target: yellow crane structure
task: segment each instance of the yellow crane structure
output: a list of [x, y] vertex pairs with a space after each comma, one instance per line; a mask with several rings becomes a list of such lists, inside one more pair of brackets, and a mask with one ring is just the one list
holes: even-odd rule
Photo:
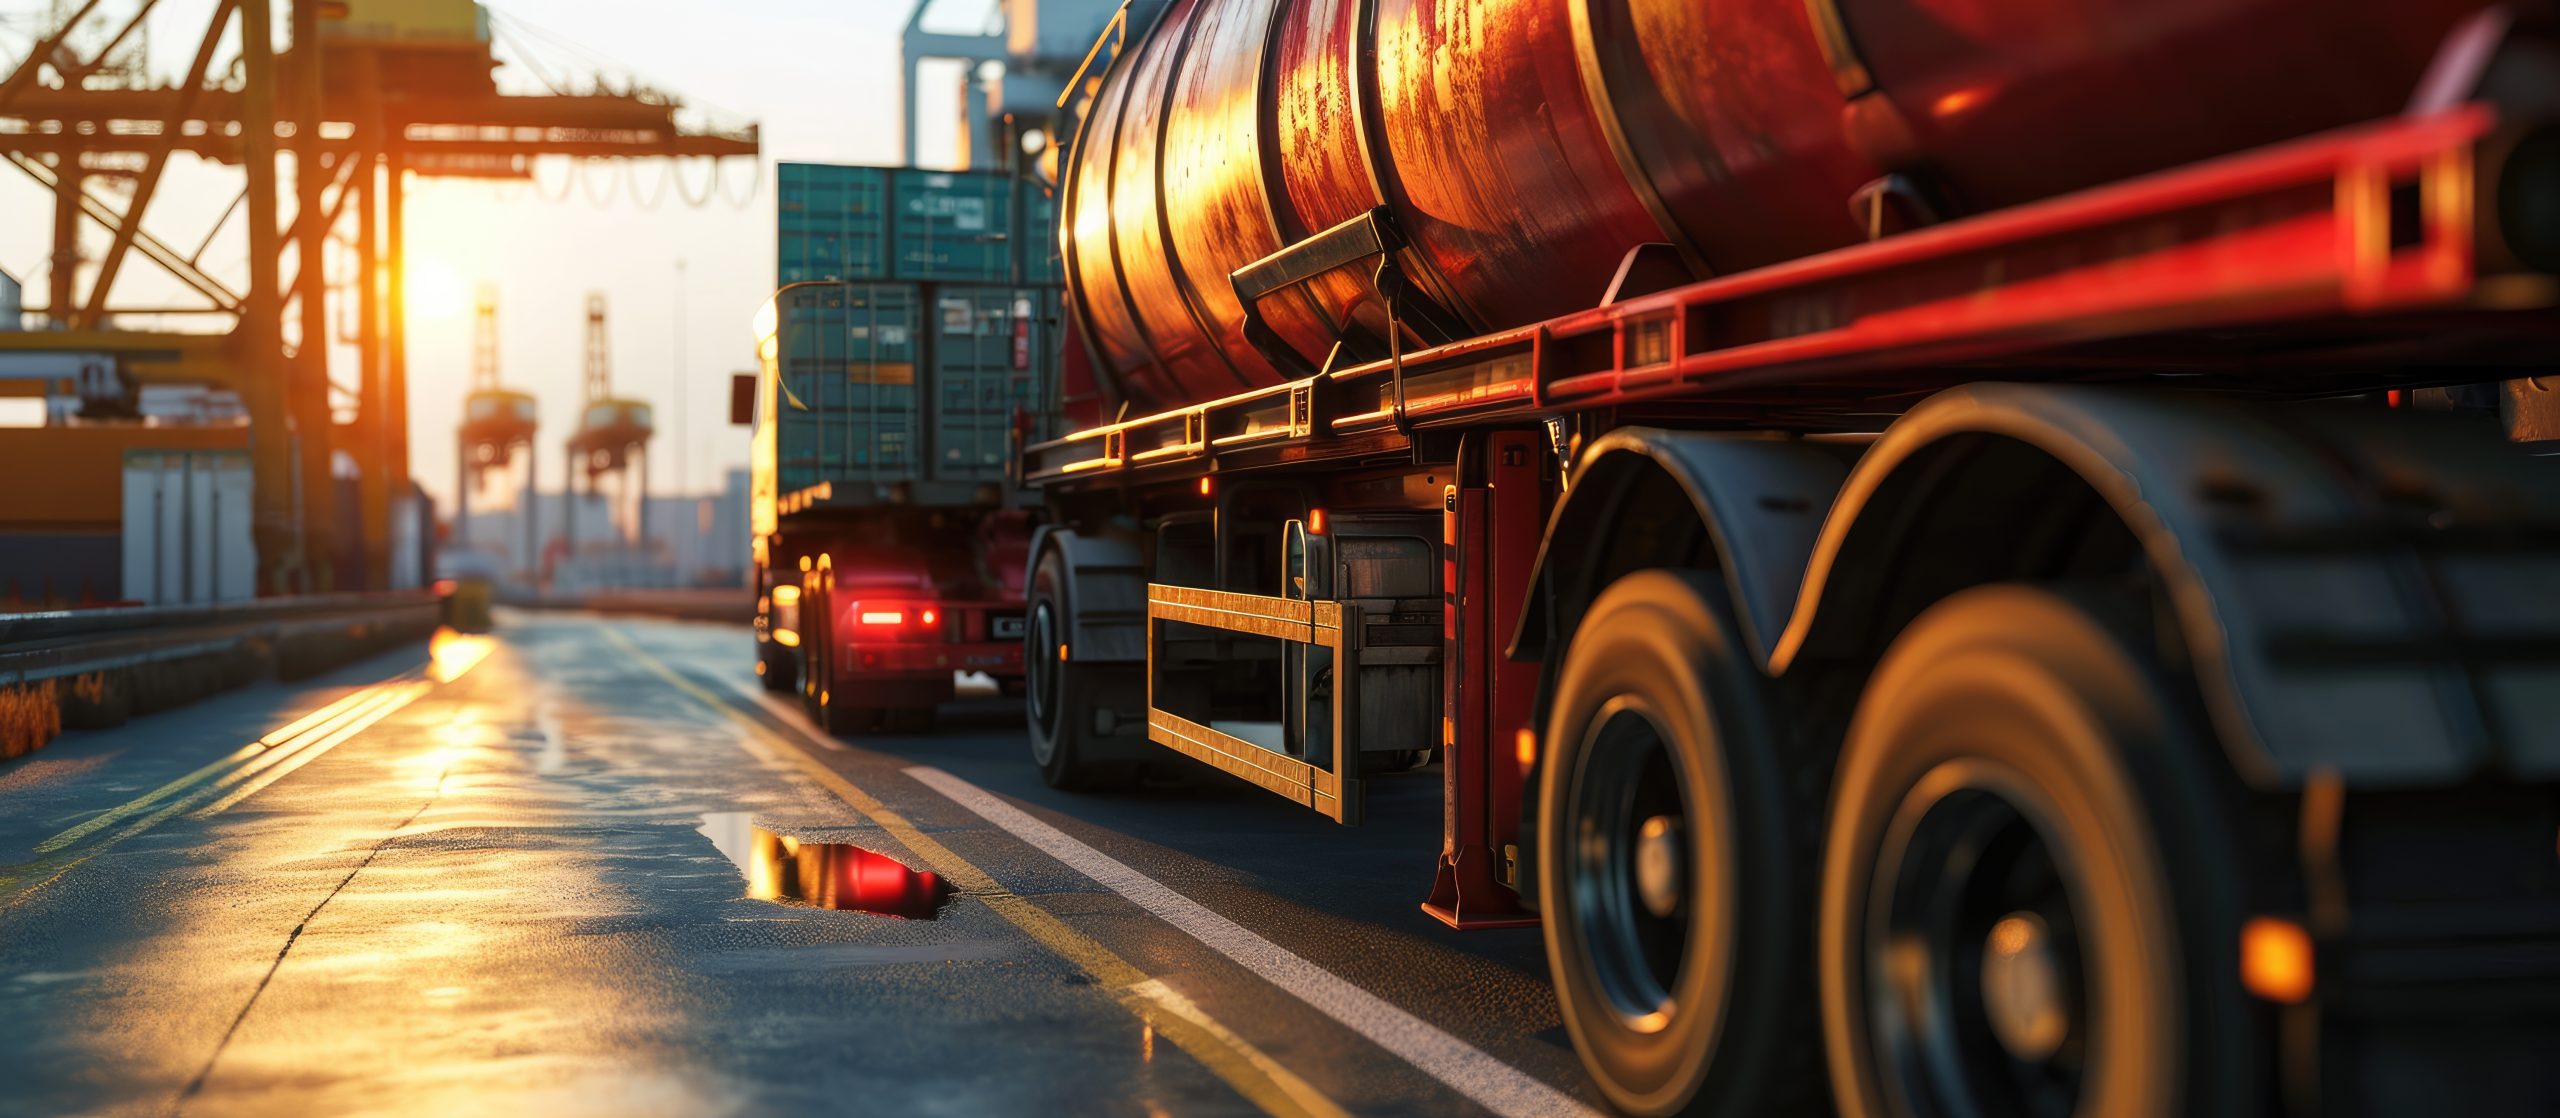
[[[250, 421], [261, 594], [387, 585], [391, 502], [408, 478], [403, 268], [405, 190], [412, 176], [526, 177], [532, 158], [756, 157], [760, 147], [754, 126], [728, 130], [682, 124], [676, 98], [641, 88], [500, 92], [485, 10], [467, 0], [217, 0], [185, 74], [175, 84], [99, 79], [111, 53], [128, 46], [160, 0], [120, 0], [105, 47], [74, 50], [72, 36], [107, 0], [84, 0], [0, 82], [0, 159], [53, 192], [53, 263], [43, 312], [55, 329], [0, 333], [0, 361], [14, 352], [100, 354], [127, 383], [176, 382], [225, 386], [240, 395]], [[245, 185], [215, 229], [237, 216], [246, 224], [247, 275], [233, 282], [144, 227], [172, 159], [182, 155], [243, 170]], [[353, 241], [354, 368], [334, 384], [355, 402], [350, 423], [333, 419], [328, 361], [331, 311], [323, 250], [328, 239]], [[115, 301], [117, 279], [137, 257], [170, 276], [202, 305], [137, 307]], [[331, 457], [342, 452], [357, 463], [361, 523], [335, 524]], [[116, 330], [117, 315], [201, 314], [226, 327], [203, 332]], [[112, 237], [83, 287], [80, 236], [85, 222], [103, 227]], [[336, 570], [342, 531], [360, 538], [358, 570]], [[108, 178], [130, 188], [123, 204], [89, 184]], [[237, 53], [228, 75], [213, 65], [227, 44]], [[280, 14], [291, 35], [282, 51], [274, 40]]]
[[583, 477], [587, 494], [596, 494], [604, 477], [618, 474], [623, 480], [616, 493], [633, 497], [630, 541], [644, 550], [648, 544], [646, 447], [654, 432], [652, 407], [646, 402], [612, 395], [605, 296], [591, 292], [586, 306], [585, 399], [578, 429], [567, 439], [564, 469], [564, 542], [568, 552], [575, 553], [578, 482]]
[[457, 543], [467, 542], [470, 500], [491, 472], [507, 468], [520, 448], [526, 457], [523, 491], [518, 498], [526, 566], [539, 563], [539, 520], [536, 496], [538, 406], [533, 394], [502, 387], [498, 374], [497, 300], [495, 290], [484, 285], [475, 299], [473, 380], [458, 429], [456, 495], [453, 523]]

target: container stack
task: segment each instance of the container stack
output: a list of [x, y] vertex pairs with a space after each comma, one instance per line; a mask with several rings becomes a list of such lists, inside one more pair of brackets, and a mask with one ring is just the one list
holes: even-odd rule
[[776, 301], [781, 392], [775, 412], [777, 482], [785, 494], [825, 483], [864, 484], [918, 504], [975, 504], [1008, 477], [1019, 439], [1054, 435], [1061, 294], [1054, 233], [1055, 207], [1046, 185], [1003, 174], [785, 163], [778, 172], [777, 287], [792, 287]]

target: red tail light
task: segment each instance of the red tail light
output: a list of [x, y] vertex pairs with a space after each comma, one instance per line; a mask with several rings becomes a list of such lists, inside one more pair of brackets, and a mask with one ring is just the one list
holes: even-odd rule
[[907, 635], [921, 636], [940, 623], [938, 610], [931, 605], [912, 601], [855, 601], [847, 604], [845, 618], [855, 636], [876, 639], [892, 639]]

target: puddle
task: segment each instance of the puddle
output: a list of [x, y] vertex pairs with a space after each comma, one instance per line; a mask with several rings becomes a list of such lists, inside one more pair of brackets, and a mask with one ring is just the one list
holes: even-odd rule
[[852, 844], [805, 841], [755, 825], [750, 812], [707, 813], [699, 830], [745, 874], [749, 899], [871, 913], [913, 919], [932, 919], [955, 891], [932, 872], [912, 870], [895, 859]]

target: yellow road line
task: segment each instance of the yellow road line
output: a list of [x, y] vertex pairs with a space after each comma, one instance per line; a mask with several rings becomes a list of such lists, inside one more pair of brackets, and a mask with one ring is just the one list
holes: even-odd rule
[[279, 746], [377, 695], [382, 684], [364, 686], [209, 764], [39, 843], [34, 849], [38, 854], [49, 854], [69, 846], [98, 831], [137, 814], [162, 799], [228, 772], [232, 767]]
[[[419, 677], [424, 669], [414, 669], [346, 695], [193, 772], [46, 840], [34, 849], [45, 856], [29, 863], [0, 867], [0, 911], [13, 906], [91, 858], [221, 794], [221, 799], [195, 812], [195, 818], [206, 818], [232, 807], [423, 696], [437, 685]], [[99, 840], [74, 850], [65, 849], [102, 829], [140, 813], [175, 795], [175, 800]], [[474, 659], [438, 681], [457, 679], [479, 661]]]
[[410, 704], [434, 686], [424, 681], [415, 681], [393, 692], [383, 702], [325, 737], [297, 749], [267, 772], [247, 781], [220, 799], [194, 812], [192, 817], [205, 818], [222, 812], [332, 750], [338, 745]]
[[1251, 1103], [1277, 1118], [1348, 1118], [1348, 1113], [1323, 1094], [1162, 983], [1049, 912], [1004, 888], [993, 876], [943, 845], [797, 745], [676, 671], [614, 628], [603, 628], [607, 637], [633, 656], [636, 662], [745, 730], [750, 737], [741, 744], [760, 757], [789, 763], [885, 830], [957, 888], [969, 894], [1055, 954], [1083, 970], [1143, 1022], [1190, 1055]]

